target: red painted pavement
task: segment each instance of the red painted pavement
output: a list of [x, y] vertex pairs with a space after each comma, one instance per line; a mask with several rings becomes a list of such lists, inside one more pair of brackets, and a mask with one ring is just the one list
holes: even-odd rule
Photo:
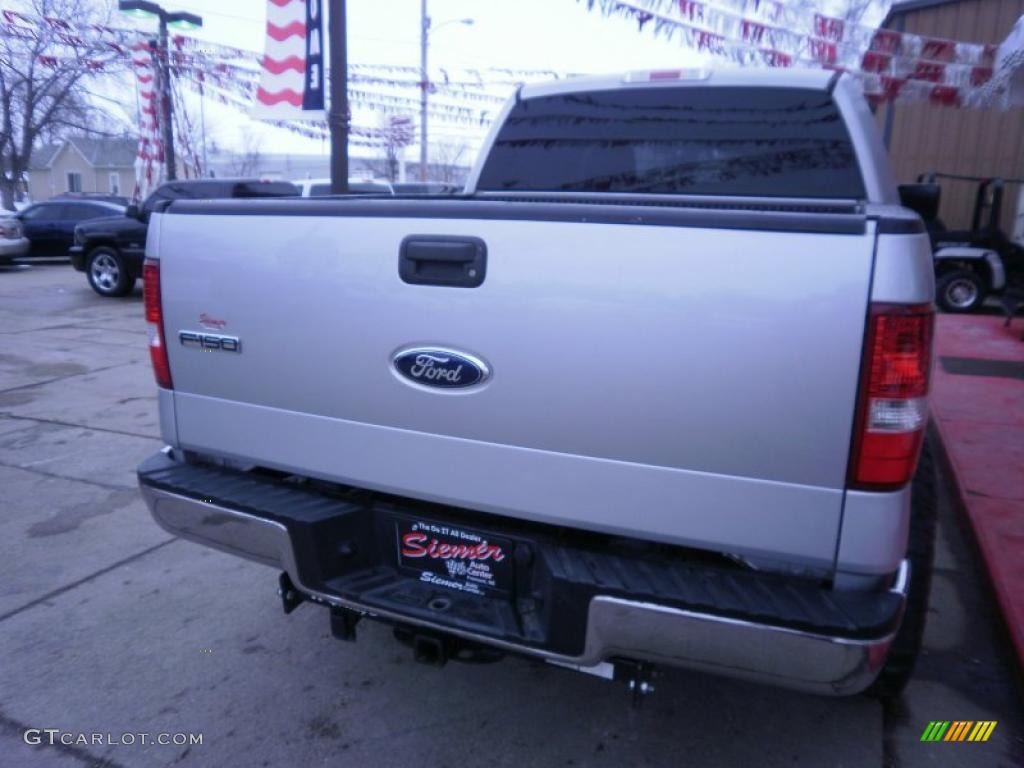
[[936, 331], [936, 362], [933, 377], [931, 409], [952, 470], [954, 484], [972, 525], [1020, 662], [1024, 666], [1024, 379], [951, 374], [942, 369], [941, 356], [1024, 362], [1024, 319], [1017, 319], [1006, 329], [1002, 317], [938, 315]]

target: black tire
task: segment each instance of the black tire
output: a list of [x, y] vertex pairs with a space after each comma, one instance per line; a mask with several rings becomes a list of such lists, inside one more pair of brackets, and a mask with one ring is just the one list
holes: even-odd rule
[[885, 700], [898, 698], [911, 677], [921, 648], [927, 615], [932, 578], [937, 511], [937, 479], [933, 453], [930, 441], [926, 439], [912, 486], [911, 515], [907, 557], [910, 562], [910, 579], [904, 616], [879, 676], [865, 692], [870, 696]]
[[954, 313], [966, 313], [974, 311], [984, 302], [987, 292], [987, 288], [982, 277], [974, 272], [967, 270], [956, 270], [940, 275], [936, 287], [936, 298], [939, 305], [944, 311]]
[[134, 288], [135, 278], [130, 275], [124, 259], [116, 249], [106, 246], [98, 246], [89, 252], [86, 261], [86, 274], [90, 285], [97, 294], [106, 297], [117, 297], [126, 295]]

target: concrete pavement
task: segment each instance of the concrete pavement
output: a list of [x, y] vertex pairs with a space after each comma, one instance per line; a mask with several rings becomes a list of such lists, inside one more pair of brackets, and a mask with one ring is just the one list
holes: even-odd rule
[[[123, 300], [101, 300], [66, 264], [0, 271], [0, 764], [22, 766], [283, 766], [316, 765], [430, 766], [439, 765], [623, 766], [636, 765], [1020, 766], [1024, 761], [1020, 702], [994, 607], [966, 533], [944, 495], [933, 603], [920, 669], [902, 701], [887, 709], [867, 698], [831, 700], [671, 670], [658, 679], [656, 693], [637, 711], [618, 685], [516, 658], [492, 665], [449, 665], [441, 670], [417, 665], [383, 626], [363, 622], [356, 645], [331, 638], [325, 610], [307, 604], [287, 618], [280, 612], [274, 571], [169, 537], [151, 521], [134, 488], [133, 468], [158, 446], [154, 389], [146, 350], [140, 293]], [[27, 728], [58, 728], [67, 733], [202, 733], [201, 746], [139, 745], [29, 746], [22, 739]], [[999, 720], [990, 742], [983, 744], [922, 744], [919, 737], [930, 720]]]

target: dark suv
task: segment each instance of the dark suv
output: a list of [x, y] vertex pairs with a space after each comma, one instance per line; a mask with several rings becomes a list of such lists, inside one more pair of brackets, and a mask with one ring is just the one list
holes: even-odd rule
[[294, 197], [299, 195], [298, 187], [288, 182], [253, 179], [202, 179], [168, 182], [157, 188], [144, 202], [141, 208], [129, 205], [125, 216], [84, 222], [74, 229], [74, 246], [70, 249], [71, 262], [76, 270], [86, 272], [89, 283], [96, 292], [105, 297], [121, 296], [130, 292], [141, 274], [149, 219], [154, 210], [166, 203], [178, 199], [247, 198], [264, 197]]
[[21, 221], [25, 237], [31, 242], [27, 257], [65, 257], [73, 243], [74, 231], [79, 224], [98, 218], [119, 220], [124, 217], [125, 207], [98, 200], [65, 200], [60, 197], [34, 204], [15, 215]]

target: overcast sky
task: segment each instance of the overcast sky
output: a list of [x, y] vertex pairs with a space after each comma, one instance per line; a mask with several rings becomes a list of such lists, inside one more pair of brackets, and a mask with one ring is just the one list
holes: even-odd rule
[[[428, 9], [434, 30], [430, 38], [430, 69], [436, 73], [438, 69], [501, 67], [584, 73], [619, 71], [649, 67], [683, 66], [700, 60], [696, 54], [678, 43], [655, 38], [648, 32], [639, 35], [634, 22], [587, 11], [585, 3], [568, 0], [429, 0]], [[349, 64], [382, 64], [420, 66], [420, 0], [348, 0]], [[167, 10], [187, 10], [203, 15], [204, 28], [188, 33], [218, 43], [263, 52], [267, 0], [161, 0]], [[221, 147], [240, 150], [254, 141], [263, 152], [328, 153], [323, 143], [259, 124], [237, 110], [206, 99], [207, 136]], [[437, 123], [431, 119], [432, 137], [466, 136], [471, 150], [479, 143], [483, 129]], [[355, 109], [352, 122], [371, 127], [379, 123], [380, 114]], [[147, 22], [116, 15], [115, 22], [147, 28]], [[187, 97], [192, 113], [198, 110], [198, 99]], [[416, 98], [416, 91], [390, 91], [395, 94]], [[374, 154], [373, 150], [353, 148], [353, 155]], [[446, 21], [473, 18], [472, 26]], [[126, 115], [133, 119], [134, 102], [127, 104]], [[415, 146], [406, 150], [410, 159], [417, 155]]]
[[[626, 20], [603, 18], [598, 11], [588, 12], [585, 3], [572, 0], [429, 0], [428, 8], [435, 30], [431, 37], [431, 60], [441, 66], [549, 68], [595, 72], [693, 61], [694, 55], [679, 45], [637, 33], [635, 23]], [[389, 63], [419, 66], [420, 0], [348, 0], [349, 59], [354, 63]], [[262, 51], [266, 0], [163, 0], [166, 8], [194, 11], [204, 16], [204, 29], [198, 34], [213, 41]], [[453, 24], [438, 28], [444, 21], [473, 18], [473, 26]]]
[[[599, 11], [588, 11], [583, 0], [429, 0], [428, 12], [434, 24], [430, 40], [430, 68], [436, 77], [438, 69], [501, 67], [523, 69], [551, 69], [566, 73], [597, 73], [693, 65], [704, 58], [679, 42], [656, 38], [649, 27], [640, 33], [634, 20], [604, 17]], [[347, 0], [349, 64], [382, 64], [419, 66], [420, 42], [420, 0]], [[203, 15], [205, 27], [189, 34], [218, 43], [263, 52], [267, 0], [160, 0], [167, 10], [187, 10]], [[205, 99], [207, 136], [222, 147], [239, 150], [255, 142], [263, 152], [328, 153], [323, 142], [307, 139], [251, 120], [245, 112]], [[431, 119], [431, 137], [468, 135], [470, 148], [475, 148], [483, 134], [482, 128], [452, 126]], [[134, 123], [134, 96], [127, 84], [106, 84], [107, 97], [124, 101], [126, 119]], [[829, 11], [851, 3], [871, 3], [879, 20], [888, 6], [888, 0], [818, 0], [817, 6]], [[354, 107], [352, 123], [369, 127], [379, 124], [381, 114]], [[154, 22], [138, 21], [114, 12], [115, 22], [150, 29]], [[190, 112], [198, 113], [198, 98], [187, 96]], [[384, 91], [415, 99], [418, 91]], [[116, 8], [116, 0], [94, 0], [108, 8]], [[353, 155], [373, 154], [372, 150], [353, 148]], [[446, 21], [473, 18], [472, 26]], [[411, 158], [416, 154], [415, 146], [406, 150]], [[410, 111], [419, 119], [414, 101]]]

